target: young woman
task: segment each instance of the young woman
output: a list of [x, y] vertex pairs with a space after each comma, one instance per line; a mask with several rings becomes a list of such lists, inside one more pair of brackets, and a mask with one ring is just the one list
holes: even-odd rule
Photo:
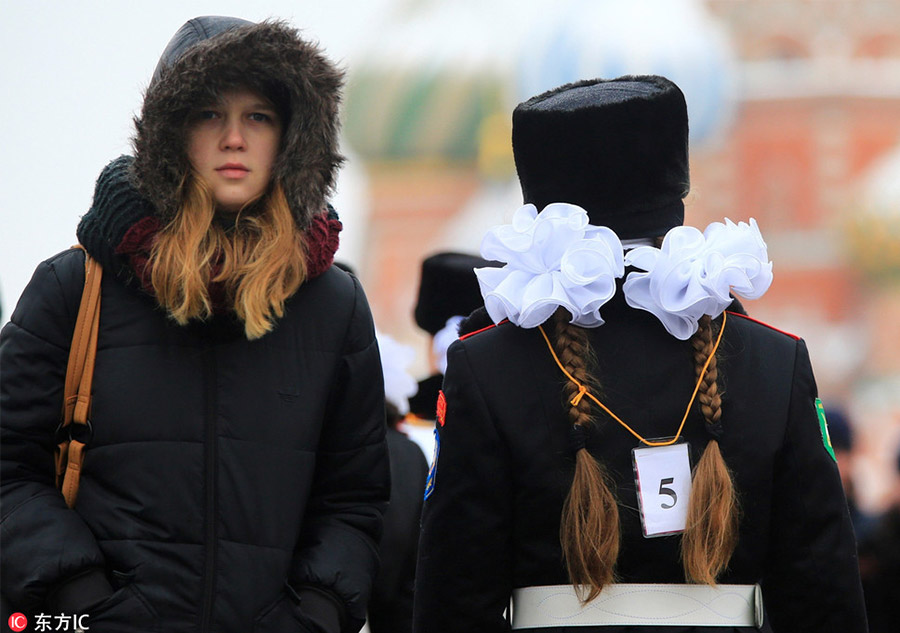
[[82, 622], [93, 632], [162, 631], [356, 631], [362, 624], [377, 563], [376, 547], [389, 490], [381, 367], [369, 307], [356, 279], [331, 266], [341, 224], [325, 201], [342, 158], [337, 151], [337, 114], [341, 75], [321, 53], [284, 23], [206, 16], [188, 21], [167, 46], [147, 91], [134, 140], [134, 155], [114, 160], [98, 178], [93, 205], [78, 227], [79, 241], [104, 270], [90, 432], [76, 505], [69, 510], [54, 484], [53, 455], [69, 347], [85, 275], [83, 251], [72, 249], [41, 263], [2, 334], [2, 590], [5, 598], [27, 613], [88, 615]]
[[866, 628], [853, 536], [838, 474], [817, 409], [816, 387], [804, 341], [744, 316], [729, 295], [731, 289], [754, 299], [771, 283], [771, 265], [755, 224], [713, 223], [705, 233], [681, 225], [688, 186], [687, 115], [682, 91], [666, 79], [652, 76], [588, 81], [564, 86], [519, 104], [513, 115], [513, 150], [526, 203], [509, 225], [492, 230], [482, 243], [482, 256], [507, 263], [504, 268], [478, 270], [487, 313], [476, 312], [460, 330], [470, 333], [451, 346], [438, 411], [438, 457], [429, 476], [419, 553], [414, 628], [419, 633], [508, 630], [865, 632]]

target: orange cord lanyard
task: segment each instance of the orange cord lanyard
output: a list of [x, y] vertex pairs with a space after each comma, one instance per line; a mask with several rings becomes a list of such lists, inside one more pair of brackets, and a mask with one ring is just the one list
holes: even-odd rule
[[573, 377], [563, 366], [542, 326], [538, 326], [550, 352], [560, 369], [570, 381], [579, 387], [577, 395], [569, 402], [573, 406], [577, 406], [585, 395], [595, 403], [617, 422], [643, 443], [649, 446], [668, 446], [677, 442], [681, 434], [690, 411], [706, 373], [707, 369], [719, 346], [724, 332], [727, 312], [722, 312], [722, 325], [711, 354], [704, 365], [675, 437], [667, 441], [648, 441], [635, 431], [588, 391], [586, 387]]

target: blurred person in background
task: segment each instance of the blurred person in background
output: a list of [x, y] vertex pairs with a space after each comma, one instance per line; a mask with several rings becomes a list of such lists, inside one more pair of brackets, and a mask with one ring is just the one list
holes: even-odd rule
[[858, 543], [862, 543], [876, 523], [876, 518], [858, 506], [853, 473], [855, 457], [854, 451], [855, 439], [855, 432], [851, 419], [843, 408], [835, 407], [826, 407], [825, 416], [827, 420], [827, 430], [841, 476], [841, 481], [847, 501], [854, 532]]
[[459, 325], [474, 309], [484, 306], [474, 269], [480, 267], [500, 265], [477, 256], [466, 253], [448, 251], [433, 254], [423, 260], [414, 315], [417, 326], [430, 335], [430, 347], [428, 357], [430, 375], [419, 381], [417, 393], [408, 400], [412, 416], [408, 416], [404, 428], [420, 445], [429, 457], [429, 464], [433, 456], [433, 425], [438, 396], [446, 367], [446, 354], [450, 344], [458, 338]]
[[712, 223], [704, 232], [682, 225], [689, 182], [687, 107], [680, 88], [661, 76], [626, 77], [571, 83], [520, 103], [513, 113], [513, 153], [525, 202], [510, 223], [488, 232], [480, 253], [507, 266], [476, 270], [486, 305], [461, 325], [459, 340], [451, 345], [438, 407], [436, 459], [429, 474], [419, 549], [414, 626], [416, 633], [499, 632], [514, 629], [554, 631], [735, 631], [864, 633], [866, 624], [853, 531], [804, 340], [733, 311], [730, 290], [750, 299], [762, 296], [773, 279], [766, 246], [755, 223]]
[[409, 400], [417, 391], [417, 382], [407, 371], [415, 356], [413, 348], [399, 343], [389, 336], [381, 333], [377, 335], [385, 385], [385, 406], [392, 487], [389, 506], [384, 515], [384, 528], [380, 546], [380, 568], [374, 584], [368, 612], [368, 625], [371, 633], [411, 633], [412, 627], [414, 581], [421, 510], [428, 465], [421, 448], [397, 427], [409, 412]]
[[859, 550], [861, 572], [871, 633], [894, 633], [900, 629], [900, 447], [898, 447], [895, 463], [896, 469], [888, 508], [876, 521], [871, 530], [864, 539], [860, 539]]
[[2, 594], [21, 611], [87, 615], [86, 628], [95, 633], [198, 632], [352, 632], [361, 628], [378, 562], [377, 547], [390, 488], [381, 370], [371, 313], [359, 282], [332, 265], [341, 224], [327, 202], [342, 158], [338, 152], [338, 109], [343, 74], [287, 23], [208, 16], [189, 20], [168, 43], [148, 88], [136, 126], [134, 154], [111, 161], [98, 178], [92, 206], [77, 228], [79, 241], [104, 270], [92, 404], [80, 488], [71, 509], [54, 483], [54, 457], [69, 350], [85, 278], [85, 252], [72, 248], [40, 264], [0, 337], [2, 464]]

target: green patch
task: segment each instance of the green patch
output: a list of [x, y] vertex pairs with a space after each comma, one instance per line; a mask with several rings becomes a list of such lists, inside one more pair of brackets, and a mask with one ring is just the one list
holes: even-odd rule
[[816, 409], [818, 416], [823, 443], [827, 451], [834, 461], [837, 462], [833, 447], [831, 442], [823, 404], [821, 400], [817, 398], [815, 402]]

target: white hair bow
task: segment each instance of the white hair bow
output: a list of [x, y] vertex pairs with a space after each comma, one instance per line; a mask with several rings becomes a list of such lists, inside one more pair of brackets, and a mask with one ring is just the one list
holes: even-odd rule
[[590, 225], [586, 210], [568, 203], [552, 203], [539, 213], [534, 205], [525, 205], [516, 211], [510, 224], [493, 228], [483, 237], [481, 256], [506, 263], [504, 267], [475, 269], [488, 313], [496, 324], [506, 319], [522, 328], [533, 328], [545, 322], [560, 306], [572, 313], [571, 323], [584, 327], [596, 327], [603, 324], [599, 309], [611, 299], [626, 264], [646, 272], [630, 272], [623, 288], [628, 305], [652, 312], [672, 335], [684, 341], [697, 331], [697, 322], [704, 313], [716, 318], [731, 302], [730, 291], [750, 299], [759, 298], [772, 283], [772, 266], [756, 221], [711, 223], [703, 233], [692, 227], [677, 226], [666, 234], [661, 248], [641, 246], [624, 255], [621, 241], [610, 228]]
[[496, 227], [488, 232], [482, 242], [481, 253], [484, 258], [506, 262], [503, 268], [481, 268], [475, 270], [489, 315], [496, 324], [506, 318], [522, 328], [533, 328], [544, 322], [561, 306], [572, 314], [571, 322], [584, 327], [597, 327], [603, 323], [599, 310], [615, 293], [615, 280], [624, 274], [623, 251], [618, 238], [610, 228], [590, 225], [586, 211], [575, 205], [564, 203], [552, 203], [539, 213], [534, 205], [528, 204], [516, 210], [511, 224]]
[[773, 282], [772, 263], [768, 260], [767, 249], [754, 219], [736, 224], [726, 218], [725, 223], [714, 222], [702, 233], [693, 227], [681, 226], [672, 228], [666, 235], [660, 248], [644, 246], [633, 249], [625, 257], [626, 264], [647, 271], [629, 273], [623, 288], [627, 303], [633, 307], [649, 311], [659, 319], [669, 333], [681, 340], [689, 339], [697, 330], [699, 319], [704, 315], [718, 317], [732, 301], [731, 292], [749, 299], [760, 298]]
[[396, 407], [401, 415], [406, 415], [409, 411], [409, 398], [416, 394], [418, 390], [418, 383], [407, 370], [408, 366], [415, 360], [415, 350], [410, 346], [400, 343], [388, 335], [376, 331], [376, 336], [381, 360], [384, 383], [385, 399]]

